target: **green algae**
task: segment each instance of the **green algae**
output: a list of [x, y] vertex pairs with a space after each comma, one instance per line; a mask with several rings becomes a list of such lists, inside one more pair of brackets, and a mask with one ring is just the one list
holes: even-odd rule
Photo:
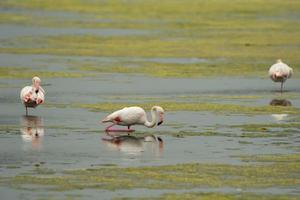
[[108, 103], [86, 104], [74, 104], [70, 106], [82, 108], [97, 112], [98, 111], [112, 111], [120, 109], [124, 107], [135, 106], [141, 106], [146, 110], [150, 110], [153, 105], [159, 105], [164, 108], [166, 112], [171, 111], [206, 111], [219, 113], [238, 114], [270, 114], [275, 113], [296, 114], [300, 114], [300, 108], [290, 107], [285, 107], [277, 106], [279, 107], [269, 106], [248, 106], [232, 104], [207, 103], [193, 103], [171, 102], [155, 102], [151, 103], [146, 103], [135, 105], [137, 104], [123, 103]]
[[21, 24], [28, 23], [31, 19], [30, 17], [26, 15], [14, 14], [0, 13], [0, 23], [2, 24], [6, 23], [13, 24]]
[[7, 78], [11, 79], [20, 78], [20, 79], [31, 78], [36, 75], [37, 75], [44, 78], [79, 78], [85, 76], [81, 73], [68, 72], [56, 71], [34, 71], [30, 69], [26, 68], [10, 67], [0, 67], [0, 78]]
[[300, 129], [300, 124], [298, 123], [294, 123], [288, 122], [290, 123], [281, 123], [261, 124], [249, 124], [233, 125], [229, 126], [229, 128], [238, 129], [242, 132], [239, 136], [240, 137], [252, 138], [275, 137], [288, 137], [299, 133]]
[[299, 154], [289, 154], [285, 155], [281, 154], [276, 154], [272, 155], [263, 155], [245, 156], [239, 156], [240, 159], [245, 162], [262, 162], [266, 163], [269, 162], [273, 163], [277, 162], [284, 163], [292, 162], [297, 161], [295, 162], [300, 162]]
[[[62, 175], [49, 175], [45, 174], [39, 175], [18, 175], [14, 177], [1, 177], [0, 181], [0, 185], [8, 185], [12, 187], [16, 187], [30, 185], [48, 186], [50, 190], [63, 191], [78, 189], [102, 189], [106, 190], [129, 189], [137, 188], [158, 189], [189, 189], [201, 187], [210, 187], [214, 188], [231, 187], [237, 187], [242, 189], [257, 188], [282, 187], [296, 187], [300, 185], [300, 180], [298, 176], [300, 171], [299, 158], [300, 154], [295, 154], [291, 156], [282, 155], [281, 159], [289, 161], [287, 162], [277, 162], [265, 164], [238, 165], [218, 164], [204, 164], [196, 163], [172, 165], [160, 166], [138, 167], [129, 167], [125, 168], [119, 167], [102, 167], [86, 169], [70, 170], [64, 171]], [[270, 157], [271, 161], [274, 158]]]
[[180, 200], [184, 199], [189, 200], [239, 200], [258, 200], [256, 199], [265, 200], [297, 200], [299, 197], [299, 195], [286, 194], [286, 195], [261, 194], [257, 194], [249, 193], [245, 192], [237, 194], [229, 194], [213, 192], [209, 193], [192, 192], [188, 193], [189, 192], [185, 192], [183, 193], [167, 193], [162, 195], [158, 197], [141, 197], [131, 198], [133, 197], [127, 198], [126, 197], [120, 198], [114, 198], [117, 200], [124, 200], [128, 199], [135, 200], [166, 200]]
[[19, 127], [18, 125], [6, 124], [0, 124], [0, 134], [17, 134], [19, 131]]
[[41, 167], [40, 168], [41, 164], [39, 162], [37, 167], [36, 165], [36, 167], [32, 173], [34, 174], [45, 175], [53, 175], [57, 172], [55, 170], [47, 168]]
[[[123, 65], [118, 66], [100, 67], [81, 67], [78, 69], [85, 71], [93, 71], [103, 73], [111, 73], [134, 74], [140, 74], [147, 75], [155, 77], [163, 77], [188, 78], [205, 77], [220, 76], [221, 73], [223, 77], [224, 76], [232, 76], [236, 75], [241, 76], [254, 76], [258, 74], [262, 77], [265, 75], [265, 69], [263, 68], [258, 69], [254, 70], [249, 66], [232, 65], [230, 66], [225, 64], [217, 67], [216, 64], [191, 64], [187, 65], [177, 64], [148, 63], [147, 63], [141, 63], [139, 67], [134, 67]], [[134, 65], [135, 63], [131, 64]]]
[[216, 131], [208, 131], [200, 132], [184, 131], [181, 131], [177, 132], [168, 132], [163, 135], [166, 135], [167, 134], [172, 136], [175, 137], [181, 138], [189, 136], [224, 136], [225, 134], [220, 133]]
[[[297, 52], [300, 42], [299, 37], [300, 23], [297, 19], [300, 3], [293, 0], [282, 1], [276, 0], [271, 2], [260, 0], [248, 2], [240, 0], [231, 1], [219, 0], [206, 2], [200, 1], [177, 1], [167, 0], [163, 2], [156, 0], [142, 2], [133, 0], [129, 2], [119, 1], [106, 2], [84, 1], [75, 1], [69, 0], [45, 2], [32, 0], [26, 1], [14, 1], [0, 1], [0, 7], [8, 9], [20, 9], [24, 13], [12, 12], [0, 14], [0, 24], [21, 24], [29, 26], [90, 28], [102, 28], [136, 30], [149, 30], [147, 34], [119, 36], [67, 35], [37, 37], [13, 38], [0, 41], [1, 45], [0, 53], [63, 55], [120, 57], [183, 58], [202, 58], [207, 59], [208, 63], [188, 64], [154, 63], [148, 62], [129, 62], [130, 65], [139, 65], [134, 69], [126, 62], [99, 68], [99, 64], [82, 66], [76, 62], [75, 67], [85, 71], [99, 71], [105, 73], [140, 73], [160, 77], [199, 77], [222, 76], [265, 76], [267, 69], [277, 58], [282, 58], [295, 69], [299, 69], [300, 60]], [[64, 20], [56, 15], [56, 11], [79, 15], [70, 19]], [[38, 17], [33, 14], [32, 10], [53, 12], [52, 14]]]
[[[202, 52], [197, 48], [209, 45], [194, 40], [186, 41], [176, 40], [172, 41], [142, 37], [110, 37], [86, 36], [80, 36], [68, 35], [66, 36], [56, 36], [40, 38], [28, 38], [23, 42], [19, 39], [14, 39], [13, 43], [17, 43], [19, 47], [4, 47], [0, 48], [0, 53], [31, 54], [43, 54], [73, 56], [89, 56], [112, 57], [176, 57], [184, 57], [188, 58], [199, 57], [210, 59], [224, 58], [225, 61], [218, 63], [181, 64], [141, 62], [137, 63], [134, 62], [130, 65], [139, 65], [136, 67], [127, 66], [126, 62], [119, 65], [99, 66], [83, 66], [78, 64], [74, 67], [86, 72], [94, 71], [104, 73], [114, 73], [143, 74], [158, 77], [199, 77], [224, 76], [266, 76], [266, 72], [269, 66], [274, 63], [273, 52], [269, 56], [271, 58], [260, 58], [263, 53], [259, 52], [251, 57], [247, 54], [247, 58], [243, 58], [244, 55], [231, 55], [228, 50], [217, 54], [210, 54], [217, 50], [211, 50], [205, 51], [201, 48]], [[26, 45], [27, 40], [33, 40], [34, 43], [43, 43], [47, 48], [38, 46], [30, 47], [21, 47]], [[261, 63], [254, 63], [250, 61], [252, 59], [262, 59]], [[297, 63], [292, 62], [291, 64], [297, 67]], [[291, 60], [288, 55], [284, 58]], [[237, 52], [241, 54], [239, 49]], [[194, 49], [192, 51], [187, 49]]]
[[298, 130], [299, 132], [300, 127], [300, 123], [296, 123], [292, 122], [293, 123], [283, 123], [261, 124], [251, 124], [235, 125], [229, 126], [232, 128], [241, 128], [242, 131], [247, 132], [271, 132], [273, 128], [274, 129], [279, 128], [284, 129], [289, 131], [287, 132], [294, 132]]
[[264, 132], [252, 133], [254, 132], [250, 133], [243, 133], [238, 137], [253, 138], [266, 138], [283, 137], [287, 137], [293, 135], [293, 133], [289, 133], [278, 131], [280, 132], [270, 132], [272, 133], [268, 132], [268, 133]]

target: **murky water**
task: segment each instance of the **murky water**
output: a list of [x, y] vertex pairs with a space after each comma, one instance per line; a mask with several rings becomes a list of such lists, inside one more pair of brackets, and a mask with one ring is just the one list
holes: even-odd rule
[[[266, 154], [283, 154], [294, 153], [300, 142], [298, 134], [286, 137], [249, 137], [239, 137], [242, 132], [238, 129], [227, 127], [231, 125], [281, 123], [289, 123], [290, 115], [262, 115], [218, 114], [209, 112], [167, 111], [164, 125], [152, 129], [136, 126], [134, 136], [146, 132], [161, 137], [164, 143], [162, 148], [157, 143], [147, 142], [142, 142], [142, 144], [126, 143], [118, 145], [103, 141], [102, 138], [109, 138], [104, 131], [105, 126], [98, 122], [109, 113], [103, 112], [93, 112], [78, 108], [60, 108], [41, 106], [36, 109], [30, 110], [30, 117], [24, 116], [25, 111], [19, 100], [19, 91], [21, 86], [27, 84], [28, 80], [14, 80], [8, 79], [0, 81], [5, 87], [1, 88], [0, 121], [2, 127], [0, 144], [0, 171], [7, 176], [11, 176], [31, 171], [37, 166], [54, 170], [58, 172], [68, 169], [86, 168], [105, 165], [130, 166], [146, 166], [175, 164], [192, 162], [211, 163], [242, 164], [238, 156]], [[268, 105], [275, 93], [271, 91], [274, 87], [269, 80], [253, 79], [209, 79], [205, 80], [165, 79], [136, 76], [107, 75], [97, 78], [65, 79], [44, 79], [47, 96], [46, 102], [57, 103], [93, 103], [110, 101], [121, 102], [139, 102], [150, 97], [157, 99], [176, 99], [180, 101], [193, 101], [177, 98], [184, 95], [195, 96], [208, 95], [203, 101], [209, 101], [209, 94], [224, 96], [226, 90], [232, 94], [231, 88], [243, 95], [257, 95], [262, 98], [241, 100], [237, 99], [232, 100], [216, 98], [212, 101], [219, 103], [236, 103], [248, 105]], [[182, 132], [194, 132], [217, 131], [223, 135], [209, 136], [175, 137]], [[296, 90], [300, 80], [291, 80], [288, 85], [289, 90]], [[299, 99], [292, 99], [293, 106], [300, 106]], [[129, 97], [140, 97], [142, 100], [136, 99], [130, 100]], [[249, 89], [251, 84], [255, 86], [254, 90]]]
[[[290, 154], [299, 152], [300, 139], [299, 135], [300, 131], [299, 127], [291, 127], [288, 134], [280, 137], [276, 134], [287, 130], [279, 127], [272, 129], [267, 137], [243, 135], [246, 131], [241, 128], [233, 127], [248, 124], [278, 124], [287, 125], [294, 120], [298, 121], [300, 116], [283, 113], [259, 114], [245, 114], [219, 113], [207, 111], [198, 112], [186, 111], [166, 111], [166, 117], [165, 122], [162, 126], [151, 129], [139, 126], [135, 127], [136, 131], [132, 136], [139, 137], [150, 135], [162, 138], [163, 145], [156, 141], [147, 142], [130, 137], [119, 144], [103, 140], [103, 138], [111, 139], [104, 131], [105, 125], [99, 123], [109, 112], [95, 112], [69, 105], [102, 103], [106, 102], [123, 103], [136, 103], [165, 101], [234, 104], [249, 106], [282, 105], [300, 108], [300, 79], [295, 78], [287, 81], [285, 85], [285, 91], [282, 95], [278, 93], [279, 85], [274, 84], [267, 78], [222, 77], [218, 78], [156, 78], [142, 75], [110, 74], [96, 73], [96, 76], [77, 78], [42, 78], [43, 84], [46, 91], [46, 104], [30, 110], [30, 116], [24, 116], [25, 110], [19, 99], [19, 92], [23, 86], [30, 84], [30, 79], [0, 79], [0, 172], [2, 176], [13, 176], [32, 172], [39, 167], [51, 170], [60, 173], [67, 169], [79, 169], [101, 166], [137, 167], [142, 166], [153, 166], [189, 163], [216, 163], [241, 165], [246, 164], [239, 157], [244, 156], [266, 154]], [[114, 63], [139, 62], [172, 63], [185, 65], [199, 63], [217, 63], [223, 59], [186, 58], [100, 57], [74, 56], [62, 56], [27, 54], [18, 54], [0, 53], [0, 67], [12, 66], [32, 70], [76, 72], [84, 73], [75, 67], [87, 62], [102, 65]], [[26, 36], [83, 35], [112, 36], [152, 35], [155, 31], [128, 29], [93, 29], [40, 27], [5, 24], [0, 24], [0, 46], [10, 46], [4, 40]], [[44, 198], [45, 194], [39, 191], [31, 193], [26, 190], [0, 186], [1, 199], [29, 199]], [[102, 191], [103, 197], [109, 199], [120, 195], [127, 196], [149, 196], [153, 194], [158, 195], [175, 190], [159, 190], [137, 189], [136, 190]], [[48, 196], [57, 198], [78, 197], [86, 199], [98, 197], [95, 191], [85, 190], [83, 191], [71, 191], [60, 194], [50, 191], [45, 192]], [[31, 15], [56, 17], [62, 15], [66, 18], [86, 20], [87, 15], [82, 18], [70, 13], [57, 13], [34, 11]], [[260, 191], [264, 193], [283, 194], [290, 193], [291, 188], [267, 188]], [[202, 188], [189, 191], [222, 192], [236, 192], [235, 188]], [[207, 133], [216, 133], [208, 135], [185, 136], [185, 133]], [[4, 12], [10, 13], [21, 12], [16, 9], [7, 10], [0, 9]], [[67, 107], [59, 107], [60, 104]]]

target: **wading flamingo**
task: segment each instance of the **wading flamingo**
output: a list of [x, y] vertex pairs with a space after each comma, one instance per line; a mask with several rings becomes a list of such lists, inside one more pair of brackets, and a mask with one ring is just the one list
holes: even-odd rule
[[[159, 106], [153, 106], [151, 109], [151, 114], [152, 118], [151, 121], [148, 121], [146, 113], [141, 107], [126, 107], [120, 110], [114, 112], [103, 119], [102, 122], [104, 123], [108, 122], [112, 122], [112, 124], [107, 127], [106, 127], [105, 131], [110, 132], [131, 132], [135, 130], [131, 129], [130, 130], [130, 126], [135, 125], [143, 125], [149, 128], [151, 128], [155, 126], [155, 125], [159, 125], [163, 123], [164, 117], [164, 109]], [[113, 129], [111, 128], [115, 125], [128, 126], [128, 129]]]
[[283, 63], [280, 59], [276, 61], [278, 62], [274, 64], [270, 67], [269, 71], [269, 75], [271, 79], [275, 82], [281, 82], [281, 93], [283, 88], [283, 83], [289, 78], [291, 77], [293, 73], [293, 69], [286, 64], [284, 63]]
[[27, 107], [31, 107], [34, 108], [43, 103], [45, 99], [45, 93], [44, 89], [40, 86], [41, 82], [41, 79], [38, 77], [36, 76], [32, 78], [32, 86], [26, 86], [21, 90], [20, 94], [20, 98], [26, 109], [26, 116], [28, 115], [28, 111]]

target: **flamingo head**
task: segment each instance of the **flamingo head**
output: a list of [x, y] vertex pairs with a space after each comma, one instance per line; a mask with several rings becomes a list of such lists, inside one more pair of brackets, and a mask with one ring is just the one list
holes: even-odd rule
[[164, 109], [162, 107], [158, 106], [154, 106], [153, 109], [155, 111], [158, 113], [159, 119], [157, 124], [158, 126], [162, 124], [164, 120]]
[[35, 88], [39, 88], [41, 83], [41, 79], [38, 77], [36, 76], [32, 78], [32, 83]]

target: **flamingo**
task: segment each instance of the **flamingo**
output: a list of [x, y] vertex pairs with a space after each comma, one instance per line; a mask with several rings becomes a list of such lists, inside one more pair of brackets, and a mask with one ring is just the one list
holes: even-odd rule
[[275, 82], [281, 82], [281, 92], [282, 94], [283, 84], [287, 79], [291, 77], [293, 73], [293, 69], [286, 64], [284, 63], [283, 63], [280, 59], [276, 61], [278, 62], [274, 64], [270, 67], [269, 71], [269, 75], [271, 79]]
[[[102, 123], [111, 122], [113, 123], [107, 127], [106, 127], [105, 131], [108, 132], [114, 131], [119, 132], [133, 132], [134, 130], [129, 128], [131, 127], [129, 126], [136, 125], [143, 125], [149, 128], [153, 128], [156, 124], [158, 125], [162, 124], [164, 119], [164, 110], [162, 107], [158, 106], [154, 106], [151, 108], [151, 112], [152, 120], [148, 121], [146, 113], [143, 108], [134, 106], [135, 107], [126, 107], [120, 110], [114, 112], [106, 117], [102, 120]], [[128, 126], [128, 129], [111, 129], [115, 125]], [[158, 115], [159, 119], [156, 119]]]
[[45, 99], [45, 93], [44, 89], [40, 86], [41, 82], [41, 79], [38, 77], [36, 76], [32, 78], [32, 85], [30, 86], [26, 86], [21, 90], [20, 94], [20, 98], [26, 109], [26, 116], [28, 115], [28, 111], [27, 107], [31, 107], [34, 108], [43, 103]]

